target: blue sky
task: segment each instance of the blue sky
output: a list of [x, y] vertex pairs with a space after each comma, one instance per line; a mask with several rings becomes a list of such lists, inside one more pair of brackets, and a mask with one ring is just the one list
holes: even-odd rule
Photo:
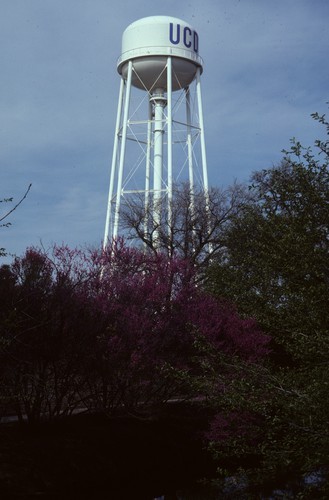
[[209, 178], [210, 186], [229, 185], [233, 180], [246, 181], [252, 171], [272, 166], [280, 161], [282, 148], [289, 148], [289, 139], [295, 135], [304, 145], [312, 145], [315, 139], [323, 137], [324, 131], [309, 115], [315, 111], [326, 114], [329, 89], [328, 53], [329, 41], [329, 2], [325, 0], [244, 0], [163, 1], [160, 9], [159, 3], [147, 0], [116, 2], [105, 0], [2, 0], [0, 7], [0, 138], [1, 198], [13, 196], [17, 202], [31, 182], [32, 187], [28, 197], [10, 219], [12, 227], [0, 229], [0, 246], [15, 254], [22, 254], [27, 246], [43, 244], [46, 248], [53, 243], [66, 243], [72, 246], [100, 244], [103, 236], [119, 83], [115, 62], [120, 54], [122, 32], [131, 22], [149, 15], [171, 15], [191, 23], [199, 33], [199, 50], [204, 62], [202, 86]]

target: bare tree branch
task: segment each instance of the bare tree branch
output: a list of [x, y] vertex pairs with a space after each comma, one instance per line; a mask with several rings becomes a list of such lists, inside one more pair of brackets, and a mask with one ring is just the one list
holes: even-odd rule
[[[30, 183], [24, 195], [23, 196], [15, 206], [3, 216], [1, 217], [0, 218], [0, 222], [1, 222], [7, 218], [10, 214], [14, 212], [23, 201], [24, 201], [28, 194], [31, 188], [32, 184]], [[11, 198], [9, 199], [3, 201], [10, 201], [13, 199]], [[5, 225], [7, 224], [2, 224], [0, 227]]]

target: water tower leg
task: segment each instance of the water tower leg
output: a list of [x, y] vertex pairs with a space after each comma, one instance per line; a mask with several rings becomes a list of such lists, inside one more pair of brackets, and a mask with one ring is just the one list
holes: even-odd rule
[[188, 161], [189, 181], [189, 185], [190, 191], [193, 196], [194, 193], [194, 184], [193, 161], [192, 141], [191, 124], [191, 113], [190, 94], [190, 90], [188, 86], [185, 90], [186, 102], [186, 108], [187, 130], [187, 141]]
[[119, 220], [120, 206], [122, 191], [123, 172], [125, 155], [126, 145], [127, 132], [128, 118], [130, 97], [132, 76], [132, 61], [129, 61], [126, 85], [126, 89], [123, 120], [122, 127], [122, 134], [119, 165], [118, 177], [116, 198], [114, 216], [113, 239], [116, 239], [118, 234]]
[[148, 236], [149, 224], [149, 220], [150, 198], [150, 180], [151, 158], [152, 132], [152, 103], [149, 99], [148, 108], [147, 136], [146, 158], [145, 175], [145, 184], [144, 207], [145, 211], [144, 226], [144, 237], [146, 240]]
[[[201, 92], [200, 73], [200, 68], [198, 68], [196, 75], [196, 83], [197, 97], [199, 118], [200, 130], [201, 152], [202, 163], [203, 175], [203, 180], [205, 196], [206, 209], [208, 216], [208, 230], [210, 234], [210, 201], [209, 194], [208, 175], [207, 168], [206, 151], [205, 142], [204, 127], [203, 112]], [[211, 242], [208, 245], [208, 251], [210, 255], [213, 250], [213, 246]]]
[[200, 128], [201, 153], [202, 162], [203, 176], [203, 180], [204, 188], [207, 194], [209, 188], [208, 183], [207, 163], [205, 141], [204, 126], [203, 111], [201, 91], [200, 72], [200, 68], [198, 68], [196, 75], [196, 83], [197, 97], [198, 109]]
[[123, 103], [124, 89], [124, 80], [121, 78], [116, 121], [114, 142], [112, 158], [110, 177], [110, 181], [108, 197], [108, 201], [106, 217], [105, 230], [103, 244], [104, 251], [109, 242], [109, 237], [112, 236], [112, 231], [110, 235], [110, 226], [112, 223], [111, 217], [113, 201], [112, 199], [113, 195], [114, 185], [114, 181], [116, 172], [118, 152], [119, 137], [120, 131], [122, 107]]
[[168, 232], [169, 242], [172, 238], [172, 219], [173, 177], [173, 166], [172, 162], [173, 158], [172, 137], [172, 71], [172, 58], [169, 56], [167, 59], [167, 158], [168, 180], [167, 190], [168, 192]]
[[[190, 87], [185, 88], [186, 107], [187, 141], [188, 163], [189, 183], [189, 191], [190, 213], [194, 220], [195, 212], [195, 203], [194, 182], [193, 159], [192, 136], [192, 132], [191, 128], [192, 124], [191, 117]], [[192, 232], [193, 251], [195, 249], [195, 245], [196, 233], [194, 229]]]

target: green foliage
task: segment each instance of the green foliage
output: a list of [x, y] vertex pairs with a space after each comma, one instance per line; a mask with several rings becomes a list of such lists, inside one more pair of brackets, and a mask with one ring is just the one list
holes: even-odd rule
[[328, 307], [328, 255], [329, 185], [328, 156], [321, 165], [311, 153], [309, 149], [303, 151], [301, 145], [294, 140], [291, 149], [278, 167], [253, 173], [251, 188], [253, 198], [234, 219], [227, 233], [226, 242], [226, 252], [222, 260], [214, 266], [210, 275], [210, 286], [213, 292], [235, 301], [241, 313], [254, 316], [265, 330], [271, 333], [294, 357], [298, 357], [304, 362], [312, 363], [316, 359], [327, 360], [328, 346], [325, 334], [329, 326], [329, 318], [324, 312]]
[[[251, 196], [240, 212], [235, 215], [226, 233], [224, 254], [217, 259], [208, 275], [208, 288], [216, 295], [234, 301], [240, 314], [256, 318], [262, 329], [272, 337], [272, 351], [267, 368], [255, 367], [255, 373], [241, 370], [241, 377], [236, 377], [226, 395], [215, 403], [220, 414], [232, 415], [237, 411], [252, 412], [260, 419], [263, 434], [259, 442], [252, 444], [244, 439], [224, 444], [214, 438], [213, 450], [224, 463], [235, 455], [248, 456], [252, 451], [258, 456], [258, 463], [251, 467], [242, 464], [242, 477], [247, 476], [253, 485], [260, 485], [264, 494], [266, 487], [269, 493], [275, 484], [288, 485], [294, 496], [313, 487], [303, 482], [303, 474], [314, 472], [321, 474], [327, 470], [327, 459], [329, 451], [328, 417], [329, 409], [328, 381], [329, 337], [329, 230], [329, 154], [328, 141], [316, 140], [314, 150], [304, 147], [294, 138], [289, 151], [285, 151], [280, 165], [254, 173], [249, 187]], [[329, 125], [325, 118], [315, 113], [312, 117], [324, 126], [329, 135]]]

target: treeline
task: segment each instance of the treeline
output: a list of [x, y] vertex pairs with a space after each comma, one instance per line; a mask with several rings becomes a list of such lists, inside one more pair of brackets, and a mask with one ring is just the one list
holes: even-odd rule
[[[176, 189], [174, 208], [169, 220], [155, 231], [154, 224], [160, 219], [153, 206], [146, 215], [139, 198], [126, 207], [123, 225], [128, 238], [137, 239], [143, 246], [130, 246], [123, 240], [103, 251], [93, 249], [81, 250], [55, 246], [51, 251], [28, 249], [25, 255], [0, 268], [0, 402], [3, 413], [14, 413], [22, 420], [56, 419], [82, 408], [111, 415], [120, 410], [136, 416], [153, 415], [172, 399], [202, 404], [211, 417], [205, 440], [219, 466], [218, 482], [227, 485], [228, 476], [255, 494], [268, 494], [278, 487], [284, 488], [286, 496], [306, 495], [326, 498], [327, 492], [329, 440], [328, 428], [329, 290], [329, 208], [328, 141], [316, 141], [314, 151], [293, 140], [280, 165], [253, 174], [249, 186], [235, 185], [226, 190], [213, 189], [206, 199], [201, 192], [192, 194], [185, 186]], [[314, 114], [314, 118], [329, 131], [325, 117]]]

